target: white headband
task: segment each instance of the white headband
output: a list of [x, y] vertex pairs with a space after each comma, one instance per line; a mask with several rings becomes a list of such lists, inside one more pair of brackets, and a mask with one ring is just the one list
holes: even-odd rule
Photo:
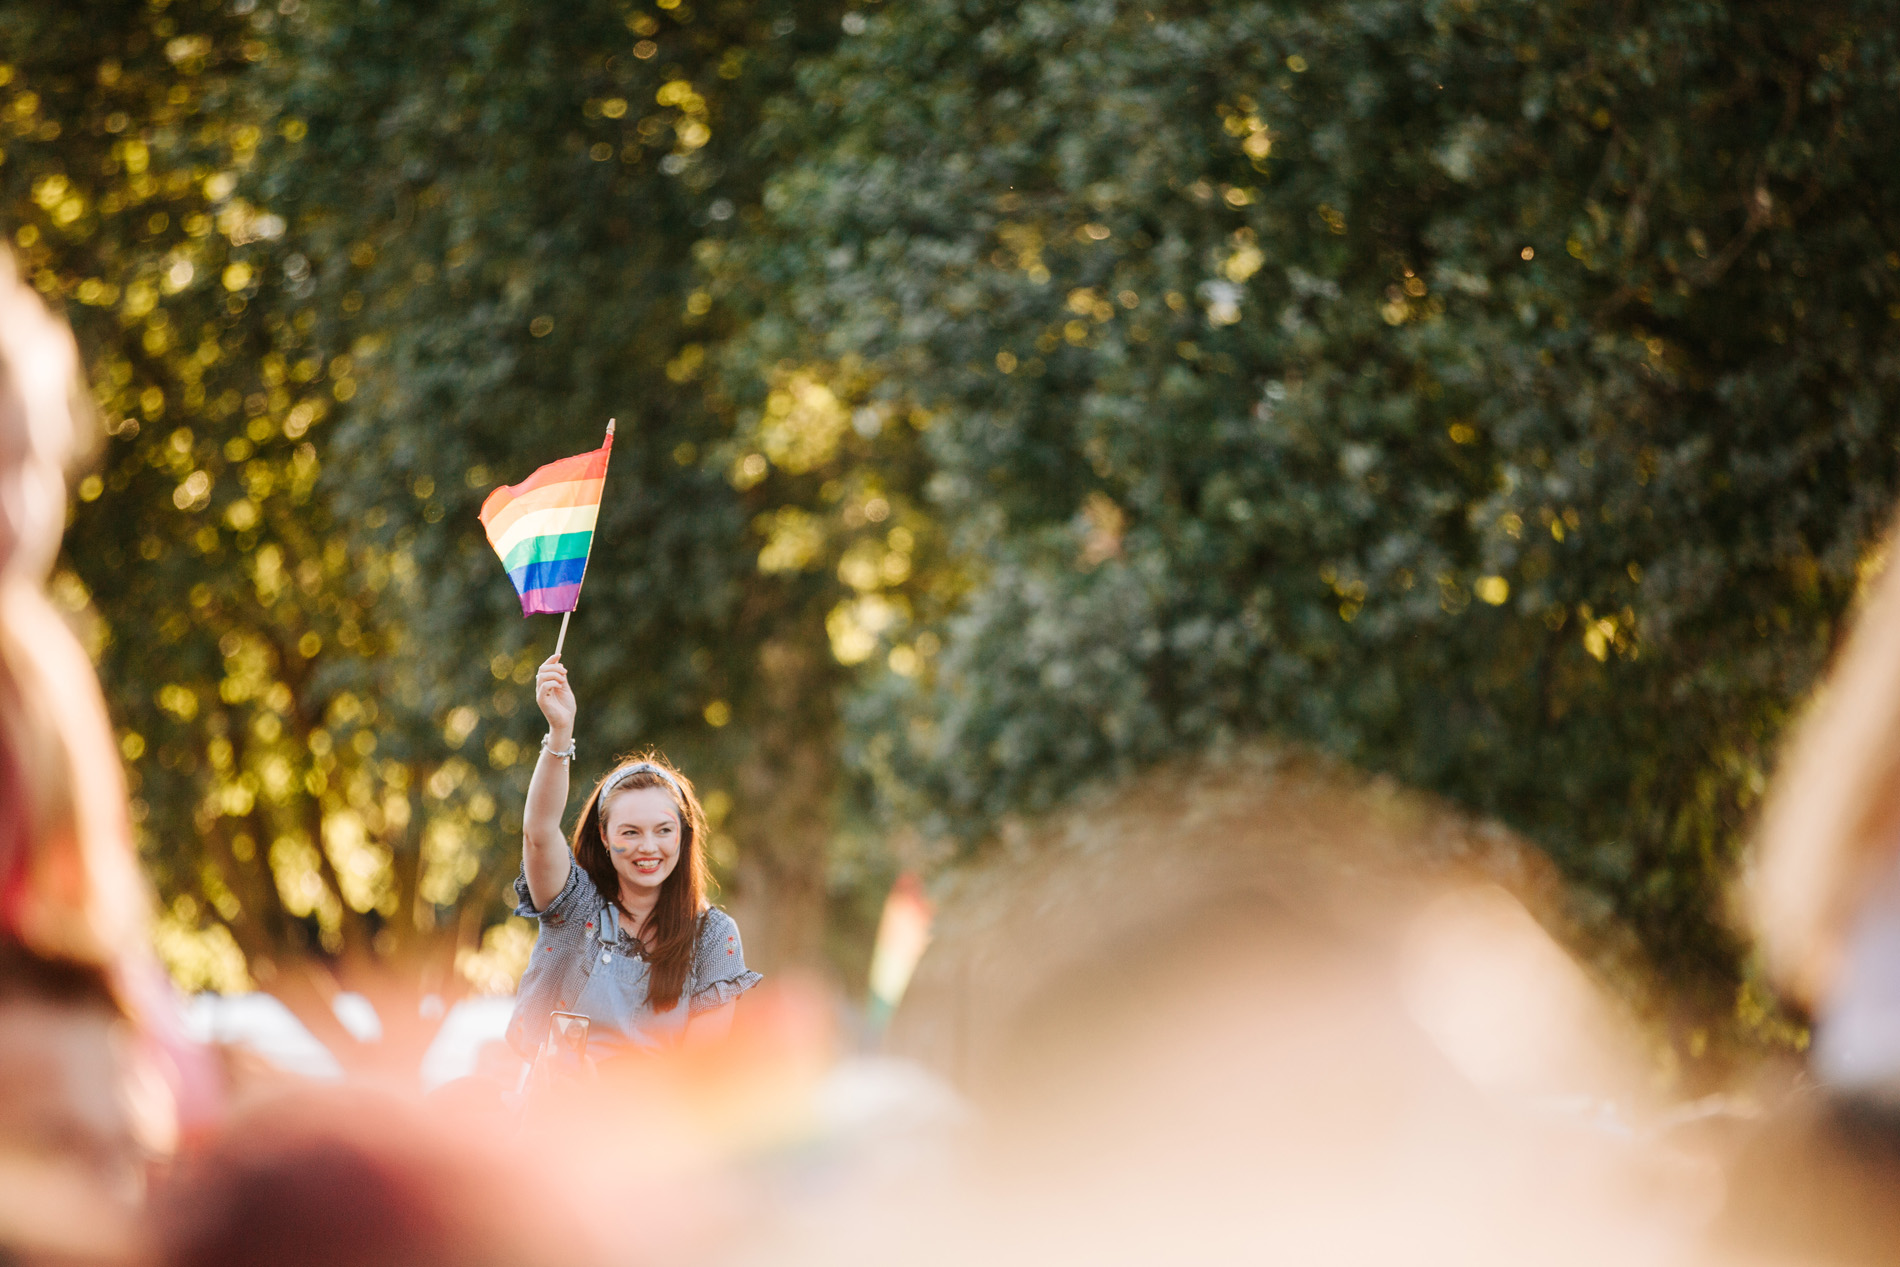
[[632, 763], [617, 770], [603, 783], [597, 801], [597, 814], [604, 825], [607, 807], [607, 798], [618, 789], [620, 785], [635, 775], [642, 773], [652, 773], [658, 775], [678, 794], [683, 812], [688, 802], [684, 789], [672, 773], [651, 762], [642, 761]]

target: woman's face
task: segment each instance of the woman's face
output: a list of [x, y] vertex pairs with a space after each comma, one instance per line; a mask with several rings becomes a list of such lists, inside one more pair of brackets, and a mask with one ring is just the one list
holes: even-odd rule
[[616, 793], [608, 803], [603, 837], [614, 866], [623, 883], [645, 889], [657, 889], [678, 863], [682, 835], [675, 802], [667, 790], [660, 787], [642, 787]]

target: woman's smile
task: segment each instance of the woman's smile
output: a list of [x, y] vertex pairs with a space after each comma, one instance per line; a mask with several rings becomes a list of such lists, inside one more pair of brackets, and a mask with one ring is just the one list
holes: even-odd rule
[[647, 787], [630, 789], [615, 796], [609, 804], [604, 819], [604, 838], [616, 869], [625, 882], [644, 888], [658, 887], [673, 871], [679, 858], [681, 838], [677, 805], [664, 788]]

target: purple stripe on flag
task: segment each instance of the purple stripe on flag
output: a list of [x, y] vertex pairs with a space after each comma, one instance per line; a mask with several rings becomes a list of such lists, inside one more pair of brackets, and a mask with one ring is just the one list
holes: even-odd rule
[[581, 585], [578, 580], [571, 583], [526, 591], [521, 596], [523, 615], [571, 612], [575, 610]]

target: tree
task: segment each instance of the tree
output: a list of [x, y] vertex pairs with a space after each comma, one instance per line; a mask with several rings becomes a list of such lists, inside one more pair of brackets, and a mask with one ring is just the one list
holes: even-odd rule
[[[113, 438], [102, 470], [82, 485], [61, 591], [88, 614], [135, 783], [148, 860], [165, 902], [164, 949], [186, 986], [260, 984], [280, 995], [349, 1066], [410, 1063], [444, 1012], [471, 975], [504, 978], [526, 932], [501, 920], [530, 748], [519, 704], [550, 629], [522, 623], [473, 515], [490, 486], [594, 442], [606, 414], [623, 423], [605, 521], [569, 656], [588, 692], [596, 751], [657, 740], [699, 774], [717, 825], [713, 852], [765, 964], [813, 964], [842, 949], [824, 928], [867, 919], [858, 881], [881, 875], [875, 849], [847, 850], [828, 873], [838, 808], [835, 700], [844, 675], [826, 625], [843, 591], [837, 541], [809, 548], [806, 504], [859, 528], [885, 520], [865, 429], [812, 374], [773, 366], [754, 385], [766, 436], [707, 375], [708, 354], [736, 325], [701, 286], [702, 268], [759, 217], [753, 129], [796, 59], [835, 40], [840, 5], [594, 6], [560, 13], [498, 1], [400, 6], [99, 3], [9, 24], [14, 152], [4, 168], [12, 224], [42, 290], [72, 306]], [[379, 1000], [386, 1041], [358, 1044], [336, 1021], [329, 998], [352, 987]]]
[[[532, 765], [533, 715], [518, 715], [535, 664], [552, 649], [553, 622], [523, 623], [475, 518], [483, 496], [551, 458], [594, 445], [607, 416], [619, 418], [619, 436], [584, 596], [566, 648], [582, 698], [583, 768], [636, 743], [660, 743], [701, 779], [717, 830], [713, 861], [764, 964], [821, 966], [836, 788], [835, 701], [842, 681], [824, 626], [838, 582], [826, 572], [770, 565], [772, 509], [787, 496], [735, 446], [735, 402], [707, 377], [708, 356], [734, 325], [701, 284], [702, 266], [757, 217], [762, 165], [748, 161], [760, 106], [787, 86], [793, 61], [835, 38], [838, 4], [593, 5], [561, 10], [488, 1], [375, 8], [315, 3], [285, 40], [282, 67], [256, 87], [257, 111], [271, 120], [253, 184], [256, 199], [282, 213], [308, 272], [293, 300], [317, 315], [311, 337], [350, 367], [358, 391], [328, 426], [338, 504], [363, 540], [411, 562], [419, 583], [399, 616], [409, 636], [389, 673], [431, 685], [406, 727], [420, 747], [447, 742], [471, 752], [504, 806], [516, 804]], [[505, 808], [480, 850], [484, 871], [511, 868], [519, 813]], [[813, 396], [798, 420], [815, 450], [838, 447], [838, 407]], [[821, 492], [813, 461], [779, 467], [804, 499]], [[415, 75], [417, 49], [440, 60], [441, 74]]]
[[1893, 134], [1895, 37], [1876, 7], [1439, 3], [917, 3], [883, 9], [830, 57], [807, 68], [778, 120], [799, 155], [768, 186], [769, 226], [731, 275], [773, 271], [785, 320], [761, 337], [861, 372], [930, 414], [928, 491], [969, 591], [942, 617], [888, 629], [886, 647], [942, 651], [867, 687], [853, 704], [859, 768], [879, 783], [891, 814], [961, 838], [1162, 754], [1264, 729], [1300, 738], [1497, 816], [1541, 842], [1579, 886], [1579, 910], [1632, 923], [1670, 983], [1692, 1053], [1709, 1025], [1746, 1032], [1762, 1002], [1723, 923], [1721, 895], [1781, 725], [1818, 670], [1893, 499], [1900, 224], [1884, 139]]
[[379, 617], [375, 591], [393, 575], [389, 558], [353, 546], [318, 493], [321, 460], [308, 434], [333, 404], [296, 323], [257, 303], [283, 221], [235, 194], [238, 171], [254, 158], [260, 131], [238, 111], [237, 85], [269, 52], [260, 22], [217, 6], [102, 4], [12, 7], [6, 18], [11, 153], [0, 170], [11, 234], [39, 288], [74, 317], [110, 438], [101, 468], [83, 479], [56, 594], [85, 618], [122, 738], [146, 863], [165, 900], [160, 946], [188, 986], [266, 984], [349, 1064], [414, 1057], [440, 1017], [388, 1009], [381, 1048], [357, 1044], [327, 1005], [341, 985], [370, 986], [363, 970], [385, 952], [421, 965], [422, 988], [457, 993], [453, 942], [423, 947], [396, 915], [457, 869], [453, 855], [423, 862], [416, 768], [375, 756], [377, 708], [361, 670], [398, 637]]

